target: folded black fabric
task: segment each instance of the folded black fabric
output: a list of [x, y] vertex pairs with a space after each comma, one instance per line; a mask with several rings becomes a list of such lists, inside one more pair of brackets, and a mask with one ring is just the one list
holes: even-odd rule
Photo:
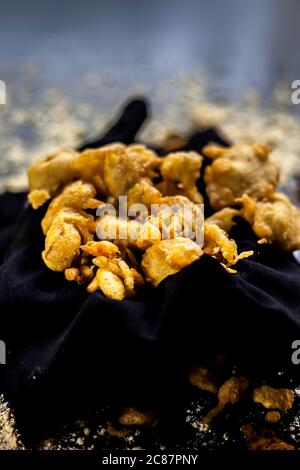
[[[167, 278], [156, 289], [146, 288], [137, 299], [118, 302], [106, 298], [99, 292], [87, 294], [83, 287], [66, 281], [62, 273], [51, 272], [41, 260], [44, 238], [39, 225], [45, 209], [33, 210], [27, 205], [22, 211], [12, 244], [7, 248], [5, 257], [0, 269], [0, 338], [6, 342], [8, 352], [7, 365], [1, 367], [1, 388], [13, 402], [18, 420], [38, 429], [58, 422], [58, 418], [75, 409], [100, 403], [137, 403], [174, 411], [184, 394], [187, 368], [220, 352], [231, 358], [253, 377], [266, 374], [272, 369], [291, 366], [291, 342], [300, 338], [300, 267], [291, 255], [281, 253], [269, 245], [257, 245], [255, 236], [247, 224], [240, 219], [231, 234], [236, 239], [241, 250], [253, 249], [256, 255], [237, 264], [238, 274], [231, 275], [214, 259], [205, 255], [175, 275]], [[226, 144], [213, 130], [191, 136], [187, 148], [198, 151], [211, 140]], [[10, 207], [20, 208], [25, 196], [5, 196], [0, 199], [0, 215]], [[135, 121], [135, 133], [139, 126], [131, 114], [135, 114], [135, 105], [129, 105], [120, 119], [125, 122]], [[6, 229], [0, 231], [0, 239], [2, 250], [9, 223], [7, 218]], [[294, 366], [293, 375], [300, 375], [298, 369]], [[122, 142], [122, 137], [118, 131], [118, 140]]]

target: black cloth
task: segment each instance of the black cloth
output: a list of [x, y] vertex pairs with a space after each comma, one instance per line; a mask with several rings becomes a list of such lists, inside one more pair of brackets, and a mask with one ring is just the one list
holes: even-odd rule
[[[0, 199], [0, 215], [11, 213], [20, 214], [17, 229], [13, 217], [7, 218], [5, 226], [0, 231], [0, 245], [3, 252], [6, 244], [5, 256], [0, 268], [0, 337], [7, 345], [7, 365], [0, 368], [2, 389], [13, 404], [19, 421], [36, 430], [59, 422], [59, 418], [88, 405], [103, 403], [128, 403], [133, 402], [160, 408], [171, 415], [183, 396], [186, 384], [186, 368], [220, 352], [230, 357], [252, 375], [265, 374], [274, 368], [291, 366], [291, 341], [300, 338], [300, 267], [291, 255], [279, 252], [270, 245], [257, 245], [256, 238], [248, 225], [240, 219], [231, 234], [237, 240], [240, 249], [253, 249], [256, 255], [237, 264], [238, 274], [230, 274], [214, 259], [205, 255], [175, 275], [166, 279], [155, 289], [146, 287], [137, 299], [118, 302], [106, 298], [99, 292], [87, 294], [82, 286], [65, 281], [63, 274], [50, 271], [44, 264], [41, 258], [44, 240], [39, 224], [46, 209], [33, 210], [25, 203], [25, 195], [5, 194]], [[127, 124], [122, 128], [123, 140], [118, 123], [114, 126], [118, 133], [110, 132], [111, 140], [128, 141], [128, 134], [131, 140], [146, 116], [144, 102], [136, 101], [126, 107], [120, 121]], [[210, 140], [223, 141], [211, 130], [191, 136], [187, 148], [199, 151]], [[13, 242], [8, 245], [11, 235], [7, 237], [8, 230], [14, 231]], [[134, 121], [134, 133], [126, 128]], [[140, 118], [138, 126], [135, 111], [138, 107]], [[299, 376], [299, 370], [295, 366], [292, 373]], [[97, 145], [101, 145], [103, 140], [97, 139]]]

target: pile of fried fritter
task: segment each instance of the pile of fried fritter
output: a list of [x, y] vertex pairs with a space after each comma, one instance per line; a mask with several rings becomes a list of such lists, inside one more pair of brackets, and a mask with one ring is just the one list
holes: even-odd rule
[[[195, 185], [200, 176], [203, 157], [195, 152], [172, 152], [162, 158], [142, 144], [125, 145], [116, 143], [94, 149], [89, 149], [79, 152], [67, 149], [62, 149], [33, 163], [28, 170], [30, 192], [28, 198], [34, 210], [50, 201], [41, 225], [45, 238], [45, 246], [42, 257], [48, 268], [54, 271], [63, 272], [67, 280], [83, 284], [90, 293], [100, 290], [107, 297], [117, 300], [134, 297], [141, 286], [148, 282], [155, 287], [168, 276], [174, 274], [199, 258], [205, 253], [215, 258], [231, 273], [237, 272], [232, 268], [238, 260], [253, 255], [251, 251], [238, 253], [236, 242], [228, 236], [237, 216], [244, 218], [252, 227], [258, 238], [258, 243], [275, 243], [281, 250], [290, 251], [300, 249], [300, 212], [285, 195], [275, 192], [279, 179], [278, 170], [269, 158], [269, 150], [264, 144], [237, 145], [227, 148], [208, 144], [202, 153], [212, 161], [206, 168], [203, 175], [210, 206], [215, 212], [203, 222], [204, 243], [200, 243], [195, 234], [199, 228], [196, 222], [203, 198]], [[127, 196], [128, 206], [140, 204], [148, 208], [157, 205], [159, 211], [143, 220], [129, 215], [119, 217], [119, 196]], [[184, 236], [176, 228], [182, 226], [182, 210], [173, 214], [170, 221], [168, 206], [191, 207], [189, 214], [194, 236]], [[115, 215], [104, 213], [97, 215], [95, 210], [105, 206], [108, 202], [116, 208]], [[106, 233], [113, 232], [114, 236], [104, 239], [98, 239], [99, 230]], [[169, 235], [167, 239], [162, 235], [167, 230]], [[126, 237], [118, 236], [122, 232]]]

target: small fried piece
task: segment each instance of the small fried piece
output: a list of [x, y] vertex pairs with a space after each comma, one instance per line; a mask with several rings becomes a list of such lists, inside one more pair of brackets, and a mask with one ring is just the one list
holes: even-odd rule
[[33, 208], [36, 209], [45, 203], [59, 188], [75, 179], [79, 177], [79, 173], [74, 167], [74, 163], [78, 157], [79, 153], [69, 149], [59, 149], [59, 150], [33, 162], [28, 169], [28, 176], [30, 192], [28, 198]]
[[138, 409], [134, 407], [127, 407], [123, 412], [118, 419], [118, 424], [125, 426], [151, 426], [156, 422], [155, 416], [153, 412], [148, 410], [144, 411]]
[[200, 176], [200, 170], [203, 158], [195, 152], [177, 152], [171, 153], [164, 157], [161, 166], [160, 171], [163, 178], [163, 181], [157, 185], [158, 189], [162, 192], [163, 195], [180, 195], [188, 197], [193, 203], [202, 203], [203, 199], [197, 188], [196, 183]]
[[46, 234], [45, 243], [45, 248], [42, 253], [42, 257], [45, 263], [51, 270], [58, 271], [63, 271], [71, 266], [73, 261], [79, 254], [80, 244], [89, 242], [93, 237], [91, 230], [93, 227], [93, 217], [86, 214], [85, 216], [71, 209], [61, 209], [55, 216]]
[[280, 421], [281, 417], [280, 413], [277, 411], [270, 411], [266, 413], [265, 417], [265, 421], [269, 423], [278, 423], [276, 422]]
[[212, 208], [216, 210], [235, 205], [235, 201], [245, 193], [258, 200], [268, 197], [274, 192], [279, 180], [279, 174], [277, 168], [269, 159], [269, 150], [267, 146], [262, 144], [255, 144], [249, 145], [244, 144], [233, 146], [229, 148], [224, 148], [213, 145], [206, 146], [203, 150], [204, 154], [213, 160], [211, 165], [206, 167], [204, 177], [206, 185], [206, 191]]
[[35, 190], [31, 191], [28, 195], [28, 199], [33, 209], [37, 209], [42, 206], [45, 202], [51, 198], [50, 194], [47, 190], [41, 189], [37, 190]]
[[243, 206], [242, 213], [243, 217], [249, 222], [257, 236], [266, 242], [272, 242], [282, 250], [287, 252], [300, 249], [300, 210], [290, 202], [290, 201], [283, 193], [273, 193], [268, 200], [260, 201], [256, 201], [245, 194], [239, 199]]
[[273, 388], [267, 385], [264, 385], [255, 389], [252, 396], [255, 403], [259, 403], [263, 405], [266, 409], [277, 409], [284, 412], [288, 410], [292, 407], [295, 398], [295, 394], [293, 390], [284, 388], [278, 389]]
[[144, 204], [148, 209], [153, 204], [159, 204], [161, 200], [162, 196], [161, 192], [154, 186], [150, 180], [144, 178], [140, 181], [135, 184], [128, 192], [127, 197], [128, 195], [128, 207], [129, 207], [135, 204]]
[[71, 266], [74, 259], [79, 253], [79, 248], [81, 244], [81, 236], [75, 225], [67, 222], [60, 218], [57, 218], [50, 227], [47, 233], [45, 241], [45, 248], [42, 254], [43, 260], [48, 268], [54, 271], [58, 271], [60, 272]]
[[238, 255], [236, 242], [232, 239], [229, 239], [227, 233], [214, 223], [210, 223], [207, 219], [204, 224], [204, 244], [203, 251], [204, 253], [214, 257], [226, 266], [231, 266], [237, 263], [241, 259], [246, 258], [253, 255], [253, 251], [246, 251], [239, 254]]
[[104, 240], [102, 241], [92, 241], [86, 244], [87, 245], [82, 245], [81, 248], [84, 252], [95, 257], [100, 256], [104, 256], [110, 259], [116, 257], [114, 256], [120, 255], [120, 251], [117, 245], [108, 241]]
[[176, 273], [202, 256], [203, 253], [200, 247], [193, 241], [189, 239], [181, 237], [171, 239], [163, 240], [154, 244], [145, 251], [141, 265], [143, 271], [147, 280], [155, 287], [164, 279], [168, 276]]
[[88, 183], [84, 183], [80, 180], [68, 184], [63, 190], [62, 193], [54, 198], [51, 202], [43, 219], [41, 223], [44, 235], [46, 234], [54, 218], [58, 211], [64, 208], [69, 208], [74, 209], [79, 211], [83, 209], [96, 209], [102, 203], [96, 199], [96, 190], [92, 185]]
[[96, 273], [96, 277], [99, 287], [106, 297], [110, 298], [114, 300], [123, 300], [125, 297], [125, 288], [123, 283], [121, 279], [115, 274], [103, 268], [99, 268]]
[[189, 382], [193, 385], [198, 387], [199, 389], [213, 393], [217, 393], [218, 391], [216, 384], [215, 378], [212, 375], [207, 368], [202, 367], [198, 367], [193, 369], [192, 369], [189, 374]]
[[204, 424], [209, 424], [211, 420], [221, 412], [227, 404], [233, 404], [240, 400], [247, 390], [249, 386], [249, 382], [246, 378], [241, 376], [242, 377], [232, 377], [225, 382], [220, 388], [218, 392], [218, 397], [219, 401], [217, 405], [211, 410], [208, 413], [203, 420]]

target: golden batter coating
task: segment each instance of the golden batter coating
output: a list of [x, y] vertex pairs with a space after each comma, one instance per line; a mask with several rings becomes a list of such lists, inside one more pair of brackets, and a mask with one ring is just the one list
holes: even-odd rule
[[97, 235], [101, 240], [105, 239], [114, 242], [118, 245], [124, 246], [140, 250], [144, 250], [150, 246], [155, 242], [161, 239], [161, 234], [159, 228], [150, 222], [148, 221], [141, 223], [135, 220], [123, 219], [113, 215], [104, 215], [97, 220]]
[[290, 201], [283, 193], [275, 193], [266, 200], [260, 201], [256, 201], [245, 194], [239, 199], [243, 206], [242, 213], [244, 217], [251, 225], [256, 235], [264, 241], [272, 242], [282, 250], [287, 252], [300, 249], [300, 210], [290, 202]]
[[74, 167], [74, 163], [78, 157], [78, 152], [68, 149], [59, 149], [59, 150], [48, 155], [33, 162], [28, 169], [28, 177], [30, 193], [28, 197], [34, 209], [36, 209], [42, 205], [55, 194], [56, 191], [66, 184], [79, 177], [79, 173]]
[[[248, 251], [242, 252], [238, 254], [236, 242], [228, 237], [227, 233], [214, 223], [210, 223], [208, 218], [204, 224], [204, 244], [203, 251], [204, 253], [214, 257], [227, 267], [229, 267], [237, 263], [241, 259], [243, 259], [253, 255], [253, 251]], [[232, 273], [237, 272], [232, 270], [231, 270]]]
[[284, 412], [288, 410], [292, 407], [295, 398], [295, 394], [293, 390], [289, 389], [282, 388], [278, 389], [273, 388], [267, 385], [264, 385], [253, 390], [253, 398], [254, 402], [262, 404], [265, 408], [270, 409], [276, 409]]
[[202, 152], [213, 160], [210, 166], [206, 167], [204, 178], [206, 185], [206, 191], [212, 208], [216, 210], [235, 205], [236, 199], [240, 197], [245, 193], [258, 200], [262, 199], [271, 195], [277, 186], [279, 178], [279, 174], [277, 168], [269, 159], [269, 150], [267, 146], [262, 144], [255, 144], [249, 145], [244, 144], [233, 146], [229, 148], [224, 148], [213, 145], [207, 145]]
[[110, 195], [116, 198], [122, 195], [126, 195], [128, 191], [132, 187], [143, 178], [147, 178], [152, 179], [158, 175], [157, 171], [159, 168], [162, 160], [152, 151], [143, 145], [137, 144], [132, 144], [127, 147], [119, 145], [117, 152], [115, 149], [106, 154], [104, 165], [104, 181]]
[[200, 176], [200, 170], [202, 163], [202, 157], [195, 152], [176, 152], [168, 154], [165, 158], [163, 158], [160, 170], [163, 180], [157, 187], [161, 191], [163, 195], [180, 195], [185, 196], [195, 203], [202, 203], [203, 199], [196, 186], [196, 182]]
[[63, 271], [71, 266], [74, 260], [80, 253], [79, 249], [81, 244], [89, 242], [93, 237], [92, 233], [94, 226], [93, 217], [87, 214], [86, 215], [70, 209], [61, 209], [56, 214], [46, 233], [45, 245], [45, 249], [42, 253], [42, 257], [48, 268], [54, 271]]
[[[121, 252], [118, 246], [108, 241], [92, 241], [80, 247], [84, 253], [94, 256], [92, 260], [93, 264], [99, 268], [97, 271], [96, 276], [98, 287], [106, 296], [115, 300], [121, 300], [135, 295], [135, 287], [143, 285], [144, 281], [142, 275], [138, 272], [136, 268], [131, 266], [131, 262], [129, 256], [127, 261], [124, 259], [127, 254], [122, 256]], [[89, 289], [97, 290], [95, 282], [92, 280], [92, 286], [88, 285]]]
[[193, 385], [198, 387], [199, 389], [213, 393], [217, 393], [218, 391], [215, 378], [206, 367], [197, 367], [193, 369], [192, 369], [189, 374], [189, 382]]
[[128, 208], [134, 204], [144, 204], [148, 208], [150, 208], [152, 204], [159, 204], [162, 198], [161, 192], [152, 184], [151, 180], [147, 179], [142, 179], [134, 185], [127, 193], [128, 199]]
[[233, 404], [240, 400], [240, 399], [246, 392], [249, 386], [249, 382], [246, 378], [241, 376], [242, 377], [232, 377], [225, 382], [220, 388], [218, 392], [218, 397], [219, 401], [217, 405], [211, 410], [209, 412], [203, 420], [204, 424], [209, 424], [211, 420], [221, 412], [227, 404]]
[[134, 407], [126, 407], [118, 419], [118, 424], [125, 426], [150, 426], [154, 425], [156, 420], [153, 412], [148, 410], [144, 411], [145, 410], [140, 410]]
[[41, 226], [42, 224], [43, 233], [46, 234], [54, 218], [58, 211], [64, 208], [68, 208], [80, 211], [82, 209], [95, 209], [103, 203], [96, 199], [96, 190], [92, 185], [88, 183], [84, 183], [80, 180], [66, 185], [61, 194], [57, 196], [52, 200], [42, 221]]
[[181, 237], [165, 240], [155, 243], [145, 251], [141, 265], [143, 271], [146, 279], [148, 281], [155, 287], [164, 279], [168, 276], [176, 273], [202, 256], [203, 253], [200, 247], [193, 241], [189, 239]]

